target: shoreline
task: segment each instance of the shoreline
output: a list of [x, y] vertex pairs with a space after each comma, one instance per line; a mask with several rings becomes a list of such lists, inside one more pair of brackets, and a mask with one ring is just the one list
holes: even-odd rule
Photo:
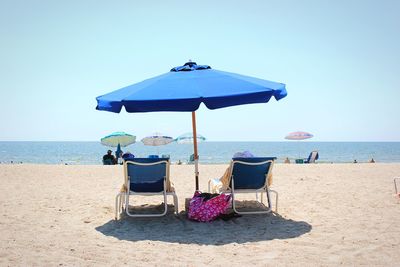
[[[358, 163], [350, 162], [329, 162], [305, 163], [301, 163], [299, 164], [295, 163], [291, 163], [275, 162], [274, 165], [289, 165], [287, 166], [294, 165], [332, 165], [345, 164], [343, 165], [351, 164], [349, 165], [366, 164], [370, 165], [377, 164], [400, 164], [400, 162], [373, 162], [375, 163], [367, 162], [356, 162]], [[40, 165], [49, 166], [53, 165], [58, 166], [66, 165], [71, 166], [116, 166], [121, 165], [123, 164], [111, 165], [104, 165], [100, 163], [98, 164], [90, 164], [60, 163], [40, 163], [20, 162], [16, 162], [12, 163], [6, 162], [0, 162], [0, 166], [3, 165], [3, 166], [8, 165]], [[198, 166], [205, 165], [205, 166], [209, 165], [213, 166], [214, 165], [229, 165], [230, 163], [231, 162], [221, 163], [204, 163], [200, 162]], [[171, 165], [176, 166], [194, 166], [194, 164], [179, 164], [175, 162], [172, 162]]]

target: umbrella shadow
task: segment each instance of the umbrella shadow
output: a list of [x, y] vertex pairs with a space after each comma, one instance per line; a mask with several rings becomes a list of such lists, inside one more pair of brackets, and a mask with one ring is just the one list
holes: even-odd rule
[[[235, 217], [225, 221], [220, 219], [209, 223], [202, 223], [188, 220], [185, 212], [181, 212], [178, 216], [174, 215], [172, 205], [169, 206], [167, 215], [159, 218], [132, 218], [124, 215], [119, 221], [111, 220], [103, 225], [96, 227], [96, 230], [105, 235], [114, 237], [120, 240], [132, 241], [133, 242], [147, 240], [186, 244], [223, 245], [233, 243], [241, 243], [263, 241], [278, 239], [286, 239], [295, 238], [311, 231], [312, 227], [309, 223], [302, 221], [296, 221], [285, 218], [275, 213], [255, 215], [246, 215], [239, 217]], [[159, 210], [160, 206], [147, 206], [146, 209], [151, 208]]]

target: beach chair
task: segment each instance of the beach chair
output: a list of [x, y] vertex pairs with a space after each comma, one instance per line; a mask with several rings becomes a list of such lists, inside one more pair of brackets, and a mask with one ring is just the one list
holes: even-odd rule
[[194, 158], [194, 154], [191, 154], [188, 161], [188, 164], [194, 164], [195, 160]]
[[304, 160], [304, 163], [315, 163], [316, 159], [317, 161], [319, 157], [318, 151], [312, 151], [307, 159]]
[[[239, 214], [261, 214], [270, 213], [272, 210], [272, 206], [270, 194], [271, 192], [275, 194], [276, 210], [277, 212], [278, 204], [278, 194], [275, 190], [271, 190], [268, 185], [268, 177], [272, 172], [273, 164], [277, 157], [254, 157], [250, 158], [233, 158], [230, 165], [229, 172], [229, 185], [226, 190], [217, 193], [228, 192], [232, 193], [232, 207], [235, 212]], [[256, 199], [258, 202], [258, 193], [262, 194], [260, 203], [263, 204], [263, 194], [266, 194], [268, 206], [267, 210], [255, 211], [240, 211], [236, 209], [235, 200], [235, 194], [239, 194], [242, 193], [256, 193]], [[209, 192], [210, 190], [211, 184], [219, 181], [219, 179], [209, 180]]]
[[[167, 195], [173, 195], [175, 213], [178, 214], [178, 200], [173, 187], [171, 186], [169, 178], [169, 171], [170, 163], [168, 159], [148, 158], [135, 158], [124, 161], [124, 169], [125, 183], [123, 189], [116, 197], [116, 220], [118, 217], [118, 213], [124, 210], [128, 216], [135, 217], [157, 217], [166, 215], [167, 211]], [[130, 196], [135, 196], [138, 195], [149, 196], [158, 195], [162, 195], [164, 200], [164, 210], [162, 213], [144, 214], [132, 214], [129, 210], [129, 206]]]

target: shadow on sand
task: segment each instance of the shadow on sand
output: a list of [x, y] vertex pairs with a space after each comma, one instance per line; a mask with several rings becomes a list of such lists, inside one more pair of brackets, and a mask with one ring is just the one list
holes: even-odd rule
[[[220, 219], [209, 223], [201, 223], [188, 220], [185, 212], [181, 212], [177, 217], [173, 213], [173, 206], [170, 205], [166, 216], [155, 218], [132, 218], [124, 215], [119, 221], [112, 220], [96, 228], [96, 230], [107, 236], [111, 236], [121, 240], [134, 241], [148, 240], [187, 244], [222, 245], [232, 243], [240, 243], [262, 241], [277, 239], [284, 239], [295, 238], [311, 231], [312, 226], [306, 222], [286, 219], [275, 213], [260, 215], [245, 215], [241, 217], [236, 217], [226, 221]], [[160, 210], [160, 206], [147, 206], [146, 209], [150, 208]]]

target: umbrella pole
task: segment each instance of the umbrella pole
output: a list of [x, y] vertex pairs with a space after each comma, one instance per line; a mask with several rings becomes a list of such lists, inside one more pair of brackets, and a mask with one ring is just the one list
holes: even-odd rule
[[196, 122], [196, 118], [194, 110], [192, 113], [192, 119], [193, 137], [194, 152], [195, 170], [195, 182], [196, 190], [199, 190], [199, 179], [198, 162], [198, 158], [197, 141]]

